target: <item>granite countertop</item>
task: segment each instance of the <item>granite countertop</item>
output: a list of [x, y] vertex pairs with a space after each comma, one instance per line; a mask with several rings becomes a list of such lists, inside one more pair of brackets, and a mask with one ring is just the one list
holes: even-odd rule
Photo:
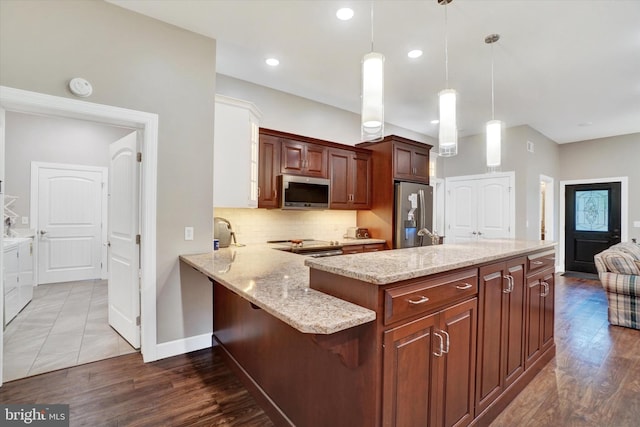
[[557, 243], [548, 241], [500, 240], [484, 240], [411, 248], [323, 258], [309, 258], [305, 260], [305, 266], [378, 285], [382, 285], [488, 262], [533, 251], [553, 248]]
[[330, 334], [373, 321], [376, 317], [376, 312], [309, 288], [309, 268], [304, 265], [305, 256], [272, 249], [271, 245], [261, 244], [241, 247], [232, 247], [202, 254], [180, 256], [181, 260], [259, 307], [303, 333]]

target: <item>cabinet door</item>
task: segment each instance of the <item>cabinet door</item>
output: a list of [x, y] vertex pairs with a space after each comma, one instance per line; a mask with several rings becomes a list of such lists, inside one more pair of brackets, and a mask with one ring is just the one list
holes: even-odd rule
[[445, 345], [445, 354], [438, 360], [442, 365], [442, 371], [444, 375], [439, 376], [438, 385], [438, 391], [434, 394], [443, 401], [437, 404], [437, 418], [434, 425], [448, 427], [459, 427], [468, 425], [474, 419], [474, 403], [476, 344], [476, 322], [477, 298], [469, 300], [444, 310], [440, 314], [439, 326], [440, 332], [444, 331]]
[[477, 371], [476, 398], [477, 411], [480, 413], [502, 393], [504, 384], [502, 372], [503, 372], [504, 359], [502, 355], [505, 354], [503, 334], [505, 293], [508, 289], [508, 282], [505, 278], [505, 263], [498, 263], [480, 268], [479, 307]]
[[350, 209], [351, 194], [352, 190], [350, 169], [351, 153], [345, 150], [331, 150], [329, 153], [329, 173], [331, 189], [330, 209]]
[[352, 192], [351, 203], [354, 209], [370, 209], [371, 205], [371, 156], [359, 153], [354, 153], [351, 161], [353, 174], [352, 181]]
[[412, 172], [413, 168], [412, 163], [412, 148], [396, 144], [393, 148], [393, 152], [394, 178], [400, 180], [413, 180], [414, 176]]
[[414, 180], [423, 182], [429, 184], [429, 151], [425, 150], [416, 149], [412, 151], [412, 175]]
[[544, 274], [541, 284], [543, 285], [541, 306], [543, 311], [541, 322], [541, 347], [543, 351], [552, 345], [554, 340], [554, 317], [555, 283], [553, 269]]
[[505, 304], [504, 329], [505, 347], [504, 362], [504, 389], [508, 387], [524, 372], [525, 324], [526, 302], [525, 266], [526, 258], [518, 258], [507, 263], [506, 274], [512, 278], [512, 283], [510, 292], [504, 294]]
[[539, 274], [527, 278], [527, 298], [528, 302], [527, 307], [526, 332], [526, 352], [525, 369], [529, 369], [527, 368], [541, 356], [541, 341], [542, 334], [541, 327], [541, 323], [543, 315], [542, 295], [542, 278]]
[[436, 381], [434, 361], [434, 342], [437, 342], [438, 352], [440, 347], [440, 339], [434, 340], [433, 334], [437, 327], [437, 313], [417, 320], [385, 332], [383, 339], [384, 344], [383, 355], [383, 426], [420, 426], [425, 427], [434, 425], [433, 420], [435, 413], [434, 406], [436, 397], [433, 391], [432, 382]]
[[275, 208], [279, 207], [278, 201], [277, 178], [280, 168], [280, 142], [279, 138], [269, 135], [260, 135], [259, 157], [258, 202], [258, 207], [263, 208]]
[[281, 173], [300, 175], [304, 174], [304, 166], [305, 144], [301, 142], [284, 139], [281, 142]]
[[313, 144], [306, 144], [304, 164], [304, 174], [308, 176], [327, 178], [328, 174], [327, 166], [328, 160], [328, 149], [324, 146]]

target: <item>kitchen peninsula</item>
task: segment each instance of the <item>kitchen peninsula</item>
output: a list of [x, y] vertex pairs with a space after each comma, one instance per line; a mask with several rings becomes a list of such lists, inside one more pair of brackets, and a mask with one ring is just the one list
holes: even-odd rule
[[554, 243], [510, 240], [482, 241], [322, 258], [310, 258], [261, 245], [224, 249], [208, 254], [181, 256], [182, 261], [208, 276], [214, 285], [214, 314], [213, 335], [230, 365], [243, 380], [276, 424], [306, 426], [487, 425], [556, 353], [553, 339]]

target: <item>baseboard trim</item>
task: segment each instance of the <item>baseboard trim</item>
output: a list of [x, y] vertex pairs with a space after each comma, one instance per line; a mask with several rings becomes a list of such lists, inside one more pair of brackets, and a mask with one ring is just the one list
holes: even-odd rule
[[177, 340], [156, 344], [156, 360], [175, 356], [206, 348], [210, 348], [212, 343], [211, 338], [211, 333], [208, 333]]

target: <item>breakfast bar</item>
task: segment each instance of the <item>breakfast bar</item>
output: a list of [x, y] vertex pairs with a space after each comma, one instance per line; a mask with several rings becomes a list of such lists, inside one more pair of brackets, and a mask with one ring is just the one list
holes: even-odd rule
[[321, 258], [312, 258], [275, 250], [267, 244], [223, 249], [206, 254], [180, 256], [181, 260], [209, 277], [213, 285], [214, 341], [227, 361], [276, 424], [305, 426], [486, 425], [498, 414], [555, 354], [553, 335], [553, 288], [555, 249], [553, 243], [512, 240], [487, 240]]

